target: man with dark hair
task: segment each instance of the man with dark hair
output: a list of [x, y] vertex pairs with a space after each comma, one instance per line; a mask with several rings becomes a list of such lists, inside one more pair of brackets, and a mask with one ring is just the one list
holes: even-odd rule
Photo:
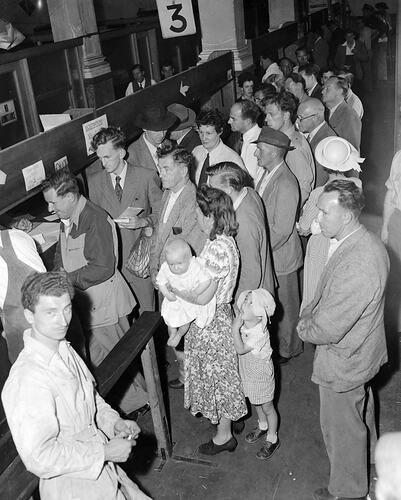
[[335, 180], [326, 185], [318, 201], [319, 214], [318, 221], [323, 235], [330, 240], [327, 262], [312, 300], [302, 311], [297, 329], [301, 339], [317, 346], [313, 366], [312, 381], [319, 385], [321, 428], [330, 463], [330, 477], [328, 486], [315, 491], [313, 498], [317, 500], [365, 500], [368, 493], [368, 427], [370, 440], [375, 440], [373, 396], [369, 383], [387, 360], [387, 352], [383, 317], [384, 295], [389, 266], [387, 254], [381, 241], [359, 222], [359, 217], [364, 204], [362, 191], [350, 180]]
[[241, 90], [241, 94], [240, 99], [245, 100], [253, 100], [254, 77], [251, 73], [247, 72], [243, 72], [245, 73], [241, 73], [238, 77], [238, 86]]
[[334, 76], [327, 80], [323, 87], [322, 94], [322, 99], [329, 112], [328, 122], [337, 135], [347, 140], [359, 151], [360, 147], [362, 123], [356, 112], [345, 101], [345, 96], [348, 91], [348, 84], [343, 80]]
[[131, 70], [131, 81], [128, 86], [125, 92], [125, 96], [130, 95], [147, 87], [156, 84], [155, 80], [149, 78], [145, 78], [145, 71], [143, 67], [139, 64], [135, 64]]
[[[125, 135], [118, 127], [108, 127], [100, 130], [92, 139], [92, 148], [96, 153], [103, 167], [101, 171], [97, 171], [87, 176], [89, 195], [90, 200], [104, 209], [113, 219], [117, 219], [121, 241], [120, 270], [131, 287], [138, 301], [139, 312], [154, 310], [154, 290], [150, 278], [139, 278], [127, 270], [125, 266], [132, 248], [144, 227], [151, 233], [157, 222], [161, 197], [160, 180], [156, 172], [138, 165], [125, 161], [126, 152]], [[131, 215], [126, 221], [119, 218], [128, 207], [141, 208], [140, 215]]]
[[195, 128], [196, 113], [190, 108], [178, 103], [172, 103], [167, 107], [168, 111], [174, 114], [177, 118], [176, 124], [170, 129], [169, 134], [170, 139], [177, 142], [177, 145], [191, 153], [195, 147], [200, 145], [201, 143], [198, 133]]
[[263, 127], [257, 142], [257, 149], [255, 154], [258, 159], [258, 165], [263, 168], [264, 174], [255, 184], [255, 189], [263, 200], [267, 216], [274, 267], [278, 282], [277, 297], [277, 302], [280, 313], [275, 317], [279, 317], [277, 334], [278, 340], [278, 359], [280, 363], [285, 363], [302, 352], [302, 344], [297, 335], [295, 329], [298, 318], [300, 301], [299, 292], [299, 281], [298, 270], [303, 264], [301, 243], [296, 229], [299, 201], [299, 188], [297, 180], [285, 162], [285, 154], [292, 149], [289, 137], [281, 131], [268, 127]]
[[336, 76], [341, 80], [341, 79], [345, 81], [348, 87], [348, 91], [345, 95], [345, 100], [349, 106], [353, 108], [359, 117], [361, 119], [362, 119], [364, 112], [363, 104], [359, 97], [352, 91], [352, 88], [354, 80], [354, 75], [350, 72], [344, 70], [340, 70]]
[[27, 278], [22, 287], [22, 301], [25, 317], [31, 328], [24, 332], [24, 348], [11, 370], [2, 393], [3, 405], [15, 445], [26, 468], [40, 478], [40, 494], [43, 499], [61, 500], [83, 497], [87, 500], [106, 498], [112, 500], [145, 500], [150, 498], [141, 492], [117, 464], [127, 460], [140, 432], [138, 425], [133, 421], [123, 420], [96, 392], [94, 379], [85, 364], [65, 339], [72, 313], [71, 303], [74, 293], [74, 288], [64, 272], [34, 273]]
[[355, 32], [351, 29], [345, 29], [345, 42], [337, 47], [334, 62], [335, 68], [338, 70], [345, 70], [353, 73], [358, 81], [363, 79], [363, 73], [362, 64], [367, 62], [369, 58], [368, 52], [363, 42], [355, 38]]
[[286, 57], [284, 57], [279, 60], [279, 66], [283, 74], [284, 78], [287, 78], [293, 71], [294, 65], [292, 61], [288, 58]]
[[306, 91], [306, 83], [303, 77], [299, 74], [294, 72], [289, 75], [285, 81], [285, 90], [293, 94], [297, 98], [299, 102], [303, 102], [305, 100], [309, 98], [309, 97]]
[[[56, 214], [61, 221], [60, 233], [54, 260], [54, 270], [64, 269], [76, 290], [75, 305], [87, 337], [90, 359], [93, 366], [98, 366], [128, 330], [129, 326], [127, 317], [136, 305], [135, 299], [117, 267], [118, 253], [117, 233], [113, 221], [104, 210], [80, 195], [76, 178], [66, 169], [61, 169], [45, 180], [42, 187], [44, 197], [50, 212]], [[120, 406], [122, 411], [128, 414], [146, 405], [148, 400], [143, 380], [139, 383], [131, 384], [123, 397]]]
[[170, 61], [164, 61], [164, 62], [161, 67], [161, 71], [162, 79], [164, 80], [174, 76], [175, 72], [175, 69], [173, 63]]
[[241, 157], [245, 165], [246, 169], [254, 180], [257, 175], [258, 169], [256, 157], [254, 155], [256, 146], [253, 142], [258, 138], [261, 129], [258, 125], [258, 119], [261, 112], [258, 106], [253, 102], [249, 100], [242, 100], [233, 104], [230, 111], [230, 117], [228, 122], [231, 127], [233, 134], [237, 139], [233, 148]]
[[306, 139], [300, 132], [296, 130], [294, 125], [296, 118], [298, 103], [296, 99], [290, 92], [282, 91], [268, 101], [265, 107], [266, 119], [266, 124], [273, 129], [278, 130], [286, 134], [290, 138], [292, 149], [286, 154], [286, 163], [298, 181], [301, 195], [300, 202], [302, 207], [308, 198], [311, 191], [314, 187], [315, 181], [315, 167], [313, 155], [310, 147]]
[[306, 91], [309, 97], [316, 98], [322, 100], [322, 88], [318, 81], [320, 70], [319, 66], [315, 64], [307, 64], [300, 67], [299, 70], [299, 75], [304, 79]]
[[206, 110], [200, 112], [196, 120], [198, 131], [202, 144], [194, 148], [193, 153], [195, 161], [195, 175], [193, 179], [196, 185], [200, 186], [207, 181], [206, 169], [210, 166], [225, 161], [231, 161], [245, 169], [242, 158], [233, 150], [227, 146], [221, 141], [221, 137], [225, 122], [223, 117], [218, 110]]
[[237, 165], [231, 162], [223, 162], [208, 168], [209, 186], [222, 190], [231, 197], [239, 226], [235, 239], [240, 253], [240, 267], [235, 295], [236, 298], [245, 290], [254, 290], [262, 287], [274, 295], [275, 282], [269, 237], [266, 230], [267, 224], [263, 203], [259, 196], [250, 185], [252, 181], [246, 172]]
[[329, 54], [329, 46], [327, 41], [324, 36], [322, 27], [320, 26], [313, 29], [312, 33], [312, 44], [311, 51], [312, 57], [314, 64], [318, 66], [320, 71], [322, 71], [327, 67]]
[[[196, 188], [190, 180], [189, 175], [194, 157], [184, 149], [176, 146], [171, 142], [167, 140], [157, 150], [161, 180], [164, 191], [161, 203], [159, 220], [154, 232], [150, 258], [150, 268], [152, 280], [155, 284], [156, 275], [161, 265], [166, 259], [165, 247], [168, 241], [176, 236], [178, 236], [186, 241], [198, 255], [202, 249], [207, 238], [198, 223], [196, 215], [197, 206], [196, 199]], [[180, 350], [175, 349], [179, 368], [179, 377], [169, 383], [170, 387], [177, 389], [184, 388], [184, 353]]]
[[300, 67], [305, 65], [309, 63], [310, 61], [310, 56], [308, 50], [305, 46], [301, 46], [297, 48], [295, 52], [297, 61], [298, 64], [294, 67], [293, 71], [294, 73], [298, 73]]

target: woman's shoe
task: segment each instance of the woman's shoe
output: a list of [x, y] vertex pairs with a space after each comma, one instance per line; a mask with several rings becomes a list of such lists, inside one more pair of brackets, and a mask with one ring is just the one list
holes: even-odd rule
[[212, 439], [208, 442], [200, 445], [198, 449], [199, 453], [207, 455], [215, 455], [224, 451], [234, 452], [237, 446], [237, 440], [232, 436], [227, 442], [221, 445], [215, 444]]

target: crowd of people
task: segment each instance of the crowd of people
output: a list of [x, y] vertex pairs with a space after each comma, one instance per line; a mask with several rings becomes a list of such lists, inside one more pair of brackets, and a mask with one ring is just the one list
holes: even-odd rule
[[[304, 45], [296, 50], [297, 65], [286, 57], [277, 62], [268, 54], [260, 55], [261, 81], [248, 72], [239, 75], [240, 98], [232, 104], [228, 118], [216, 109], [203, 108], [198, 113], [182, 104], [151, 101], [135, 117], [135, 124], [144, 132], [130, 145], [118, 124], [101, 129], [91, 141], [98, 159], [87, 174], [84, 190], [68, 169], [59, 170], [45, 181], [41, 189], [49, 210], [60, 219], [60, 233], [52, 271], [47, 273], [28, 236], [15, 229], [0, 232], [0, 258], [19, 280], [0, 292], [6, 340], [13, 365], [1, 395], [15, 445], [26, 467], [40, 478], [41, 499], [75, 499], [85, 490], [85, 499], [148, 499], [115, 463], [127, 461], [140, 430], [135, 420], [149, 408], [145, 382], [139, 368], [122, 391], [118, 414], [97, 394], [89, 368], [97, 367], [123, 336], [138, 313], [160, 310], [168, 329], [168, 345], [173, 348], [178, 364], [178, 378], [169, 381], [170, 388], [184, 391], [184, 406], [193, 414], [201, 414], [217, 427], [213, 437], [197, 449], [203, 456], [235, 451], [247, 414], [247, 398], [256, 412], [255, 428], [244, 437], [248, 443], [262, 443], [255, 457], [269, 460], [280, 446], [275, 398], [275, 370], [303, 352], [304, 341], [316, 346], [312, 379], [319, 387], [321, 428], [330, 464], [329, 484], [313, 493], [314, 500], [366, 499], [368, 492], [368, 464], [376, 439], [371, 381], [388, 358], [384, 329], [384, 294], [390, 265], [383, 242], [364, 227], [359, 219], [364, 206], [363, 187], [359, 177], [363, 103], [351, 88], [370, 77], [368, 47], [345, 29], [343, 41], [332, 25], [332, 38], [338, 36], [335, 51], [315, 32], [312, 52]], [[399, 157], [395, 158], [388, 183], [382, 237], [399, 256]], [[135, 80], [141, 88], [147, 86], [142, 67], [137, 66]], [[128, 93], [136, 91], [134, 80]]]

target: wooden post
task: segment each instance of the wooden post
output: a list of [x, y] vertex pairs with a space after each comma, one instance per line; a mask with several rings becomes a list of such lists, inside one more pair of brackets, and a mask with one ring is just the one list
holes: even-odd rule
[[142, 364], [146, 383], [154, 429], [157, 440], [159, 454], [163, 460], [172, 455], [172, 444], [166, 415], [162, 392], [153, 338], [151, 338], [145, 348], [141, 355]]

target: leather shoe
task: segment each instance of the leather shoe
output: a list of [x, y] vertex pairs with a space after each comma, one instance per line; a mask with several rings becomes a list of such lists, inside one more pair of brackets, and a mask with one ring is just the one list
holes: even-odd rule
[[184, 387], [184, 383], [179, 379], [178, 378], [173, 380], [172, 380], [168, 382], [169, 387], [173, 389], [181, 389]]
[[221, 445], [215, 444], [212, 439], [208, 442], [200, 445], [198, 449], [199, 453], [207, 455], [215, 455], [224, 451], [234, 452], [237, 446], [237, 440], [232, 436], [227, 442]]
[[257, 427], [245, 436], [245, 441], [251, 444], [255, 443], [256, 442], [267, 434], [267, 429], [265, 430], [259, 429], [261, 428]]
[[237, 420], [239, 421], [234, 421], [232, 425], [233, 429], [233, 432], [236, 434], [241, 434], [243, 431], [245, 427], [245, 422], [242, 420]]
[[266, 460], [271, 458], [275, 451], [279, 448], [280, 444], [280, 442], [278, 438], [276, 443], [272, 443], [268, 441], [266, 441], [262, 448], [257, 452], [256, 457], [261, 460]]
[[334, 496], [330, 494], [327, 488], [320, 488], [313, 493], [313, 499], [316, 500], [366, 500], [366, 496], [360, 497], [342, 497]]
[[150, 409], [150, 405], [151, 404], [147, 403], [138, 409], [133, 411], [128, 414], [122, 414], [122, 419], [137, 421], [138, 417], [145, 415]]

